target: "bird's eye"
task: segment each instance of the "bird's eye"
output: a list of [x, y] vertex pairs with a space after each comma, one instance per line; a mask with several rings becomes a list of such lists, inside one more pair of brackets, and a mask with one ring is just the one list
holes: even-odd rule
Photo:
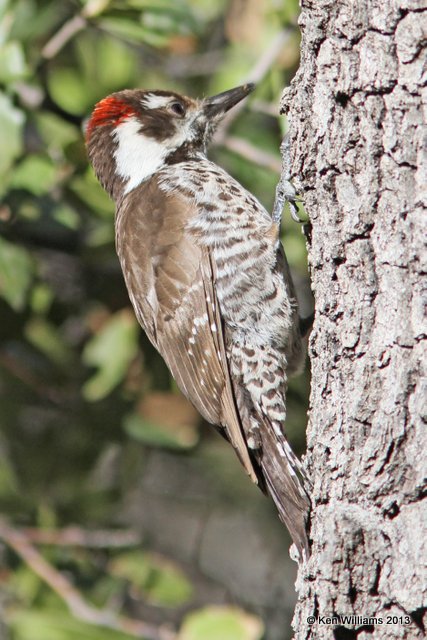
[[184, 105], [180, 102], [177, 101], [172, 103], [171, 102], [170, 107], [171, 111], [177, 115], [181, 116], [185, 115], [185, 109]]

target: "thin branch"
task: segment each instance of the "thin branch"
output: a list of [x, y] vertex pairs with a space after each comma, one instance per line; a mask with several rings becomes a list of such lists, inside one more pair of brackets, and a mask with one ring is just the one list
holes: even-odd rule
[[272, 41], [269, 47], [265, 51], [259, 59], [257, 63], [245, 80], [245, 82], [252, 82], [257, 83], [261, 81], [269, 71], [271, 67], [282, 51], [284, 46], [290, 39], [291, 35], [295, 33], [295, 28], [287, 27], [278, 33], [276, 37]]
[[[294, 30], [290, 27], [280, 31], [260, 58], [255, 66], [243, 81], [242, 85], [251, 82], [258, 83], [263, 79], [270, 69], [274, 62], [280, 54], [284, 46], [288, 41]], [[245, 100], [235, 106], [226, 116], [218, 128], [213, 140], [214, 145], [219, 145], [223, 144], [230, 126], [239, 114], [245, 107]]]
[[223, 141], [222, 146], [238, 154], [260, 166], [261, 166], [280, 174], [281, 170], [281, 162], [279, 158], [265, 151], [259, 149], [246, 140], [233, 136], [229, 136]]
[[101, 530], [89, 531], [73, 526], [61, 529], [53, 530], [46, 530], [35, 528], [26, 528], [21, 530], [31, 543], [64, 546], [70, 546], [90, 548], [124, 548], [139, 545], [141, 542], [141, 536], [136, 532], [128, 530]]
[[182, 55], [174, 56], [167, 60], [165, 64], [165, 70], [167, 74], [177, 78], [187, 78], [197, 76], [211, 75], [215, 72], [223, 60], [224, 56], [223, 50], [216, 50], [204, 53], [200, 53], [191, 55]]
[[278, 109], [277, 104], [261, 100], [253, 99], [249, 105], [249, 109], [254, 112], [258, 112], [272, 117], [277, 118], [278, 113]]
[[0, 366], [2, 367], [12, 375], [39, 395], [44, 397], [54, 404], [58, 405], [61, 401], [61, 395], [58, 390], [48, 386], [41, 381], [29, 371], [28, 367], [24, 367], [16, 358], [7, 353], [0, 351]]
[[74, 617], [88, 623], [123, 632], [135, 637], [147, 640], [177, 640], [175, 632], [163, 626], [157, 626], [141, 621], [118, 615], [113, 611], [106, 609], [100, 610], [85, 601], [80, 592], [73, 586], [69, 580], [47, 561], [30, 542], [24, 533], [9, 526], [4, 520], [0, 519], [0, 538], [22, 558], [26, 563], [65, 603]]
[[65, 23], [59, 30], [46, 44], [41, 51], [41, 55], [46, 59], [53, 59], [59, 52], [77, 33], [81, 31], [87, 26], [87, 22], [81, 14], [78, 14]]

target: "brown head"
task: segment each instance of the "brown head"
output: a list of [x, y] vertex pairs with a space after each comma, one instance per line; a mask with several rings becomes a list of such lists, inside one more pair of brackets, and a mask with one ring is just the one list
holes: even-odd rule
[[86, 141], [89, 157], [99, 180], [110, 196], [117, 200], [123, 193], [127, 193], [151, 176], [164, 165], [184, 161], [205, 153], [207, 145], [218, 124], [228, 110], [250, 93], [254, 88], [254, 84], [248, 84], [202, 100], [197, 100], [168, 91], [124, 90], [108, 96], [95, 106], [86, 130]]

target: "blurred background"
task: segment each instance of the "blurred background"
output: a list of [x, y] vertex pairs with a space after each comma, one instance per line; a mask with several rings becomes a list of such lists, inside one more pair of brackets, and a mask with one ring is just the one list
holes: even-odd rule
[[[125, 88], [171, 89], [199, 98], [253, 79], [258, 89], [234, 114], [209, 154], [271, 209], [280, 165], [279, 145], [287, 123], [277, 114], [280, 95], [298, 67], [299, 38], [296, 0], [0, 0], [0, 640], [128, 640], [135, 637], [151, 640], [285, 640], [290, 637], [296, 569], [288, 557], [289, 539], [271, 503], [250, 483], [231, 448], [198, 415], [179, 393], [166, 368], [136, 324], [114, 250], [114, 208], [89, 169], [81, 131], [94, 103], [109, 93]], [[284, 244], [301, 297], [302, 316], [310, 312], [305, 243], [300, 227], [284, 215]], [[287, 432], [296, 452], [303, 453], [309, 382], [307, 371], [290, 383]]]

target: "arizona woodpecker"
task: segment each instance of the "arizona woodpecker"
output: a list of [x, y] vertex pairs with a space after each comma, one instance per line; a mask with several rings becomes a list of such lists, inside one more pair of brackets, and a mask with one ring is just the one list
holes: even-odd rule
[[117, 250], [130, 298], [139, 322], [150, 340], [164, 359], [181, 390], [209, 423], [214, 424], [231, 443], [251, 479], [271, 496], [301, 555], [308, 550], [306, 523], [309, 501], [304, 484], [304, 473], [283, 432], [286, 409], [287, 378], [300, 368], [304, 355], [294, 288], [279, 234], [279, 224], [252, 195], [220, 167], [207, 159], [206, 148], [217, 126], [227, 111], [250, 93], [255, 85], [247, 84], [202, 100], [196, 100], [168, 91], [124, 90], [108, 96], [96, 105], [87, 126], [86, 137], [89, 157], [99, 181], [116, 203], [115, 233]]

